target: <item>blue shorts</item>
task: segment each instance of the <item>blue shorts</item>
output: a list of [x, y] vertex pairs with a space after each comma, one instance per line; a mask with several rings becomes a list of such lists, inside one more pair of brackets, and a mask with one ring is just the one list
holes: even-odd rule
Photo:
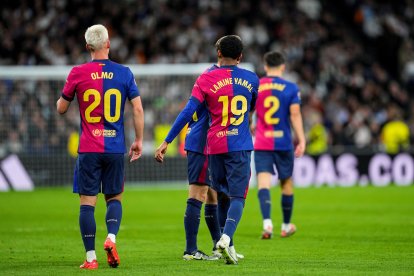
[[212, 178], [212, 187], [218, 192], [222, 192], [231, 197], [246, 198], [248, 190], [251, 173], [250, 163], [251, 157], [251, 151], [239, 151], [235, 152], [209, 155], [210, 170]]
[[197, 152], [187, 151], [188, 173], [188, 179], [190, 184], [205, 184], [209, 186], [211, 185], [210, 176], [208, 166], [208, 156]]
[[255, 163], [256, 173], [264, 172], [268, 172], [274, 175], [275, 173], [273, 165], [275, 165], [277, 170], [279, 179], [283, 180], [287, 179], [292, 176], [293, 172], [294, 158], [292, 149], [289, 151], [255, 151], [254, 159]]
[[76, 163], [74, 178], [73, 192], [83, 195], [88, 195], [92, 196], [96, 195], [100, 192], [104, 194], [118, 194], [124, 191], [124, 154], [96, 153], [79, 153]]

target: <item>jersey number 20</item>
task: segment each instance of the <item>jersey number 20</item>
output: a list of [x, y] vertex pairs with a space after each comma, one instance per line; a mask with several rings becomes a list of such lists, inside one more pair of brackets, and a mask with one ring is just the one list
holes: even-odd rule
[[[104, 99], [103, 103], [104, 107], [104, 117], [106, 121], [112, 123], [118, 121], [120, 117], [121, 109], [121, 97], [122, 99], [121, 92], [117, 89], [109, 89], [104, 92]], [[91, 114], [101, 103], [101, 95], [98, 90], [94, 89], [89, 89], [84, 92], [83, 97], [84, 102], [92, 102], [85, 110], [85, 118], [88, 123], [97, 123], [101, 121], [101, 116], [92, 116]], [[113, 115], [111, 113], [111, 101], [114, 97], [115, 101], [115, 111]], [[92, 101], [90, 100], [92, 96]]]

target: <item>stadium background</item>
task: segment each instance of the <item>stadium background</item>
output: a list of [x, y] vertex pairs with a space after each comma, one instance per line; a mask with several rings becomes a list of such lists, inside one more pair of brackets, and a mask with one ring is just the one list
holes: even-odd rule
[[[214, 43], [221, 35], [235, 33], [241, 36], [245, 45], [243, 61], [254, 68], [259, 75], [263, 75], [262, 56], [268, 50], [282, 50], [286, 55], [289, 66], [286, 78], [297, 82], [301, 89], [303, 118], [308, 142], [308, 155], [296, 175], [312, 170], [311, 175], [303, 176], [303, 187], [311, 183], [335, 185], [339, 182], [344, 186], [372, 182], [371, 163], [375, 163], [379, 186], [398, 180], [401, 185], [410, 185], [414, 177], [414, 163], [411, 155], [414, 129], [414, 103], [412, 95], [414, 86], [414, 69], [413, 32], [414, 6], [412, 1], [305, 0], [289, 1], [96, 1], [64, 1], [7, 1], [1, 2], [0, 38], [0, 158], [17, 153], [37, 186], [67, 185], [71, 184], [79, 125], [79, 117], [74, 103], [66, 116], [59, 116], [55, 110], [55, 103], [64, 84], [65, 72], [58, 77], [51, 73], [66, 69], [58, 66], [79, 64], [91, 59], [84, 49], [84, 32], [87, 27], [98, 22], [109, 27], [111, 42], [111, 58], [117, 62], [134, 65], [158, 64], [153, 75], [142, 67], [135, 75], [141, 92], [145, 111], [145, 130], [144, 157], [137, 163], [127, 167], [127, 181], [140, 184], [156, 181], [186, 183], [186, 162], [181, 149], [183, 137], [169, 150], [170, 157], [162, 167], [154, 162], [152, 156], [154, 149], [162, 140], [174, 119], [186, 102], [195, 78], [200, 72], [188, 64], [216, 62]], [[127, 145], [133, 137], [130, 111], [126, 109]], [[358, 168], [358, 175], [347, 173], [349, 166]], [[405, 153], [397, 160], [393, 157], [400, 152]], [[378, 162], [370, 162], [376, 153]], [[49, 67], [31, 67], [42, 65]]]

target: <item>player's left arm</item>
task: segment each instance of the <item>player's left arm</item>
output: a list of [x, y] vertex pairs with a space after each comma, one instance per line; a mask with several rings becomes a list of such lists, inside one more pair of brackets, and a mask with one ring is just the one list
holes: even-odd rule
[[56, 104], [57, 110], [59, 114], [63, 114], [66, 113], [69, 107], [71, 102], [69, 101], [68, 101], [61, 96], [58, 100]]
[[144, 128], [144, 112], [140, 96], [137, 96], [131, 100], [132, 107], [133, 113], [133, 118], [135, 133], [135, 139], [130, 148], [129, 155], [131, 157], [130, 162], [132, 162], [136, 160], [141, 157], [142, 153], [143, 136]]
[[300, 105], [299, 103], [295, 103], [290, 105], [290, 120], [296, 136], [298, 140], [298, 143], [295, 148], [295, 155], [296, 157], [300, 157], [304, 154], [306, 147], [306, 141], [304, 132], [303, 128], [303, 124], [301, 112]]

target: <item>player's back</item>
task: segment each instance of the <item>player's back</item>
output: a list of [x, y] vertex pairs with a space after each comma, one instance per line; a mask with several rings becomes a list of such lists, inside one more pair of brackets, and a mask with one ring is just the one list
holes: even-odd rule
[[260, 79], [259, 92], [256, 107], [257, 121], [255, 135], [255, 150], [289, 150], [293, 149], [293, 145], [291, 136], [290, 119], [290, 106], [293, 104], [300, 104], [299, 90], [296, 84], [283, 79], [279, 77], [264, 77]]
[[78, 152], [125, 153], [124, 122], [123, 124], [125, 102], [127, 98], [131, 100], [139, 95], [133, 75], [129, 68], [108, 60], [94, 60], [94, 61], [74, 67], [70, 73], [62, 95], [68, 100], [73, 99], [75, 92], [77, 97], [81, 119], [81, 132]]
[[253, 146], [249, 128], [249, 118], [248, 113], [254, 105], [257, 95], [259, 80], [256, 74], [247, 70], [235, 66], [223, 66], [219, 67], [215, 65], [201, 75], [198, 79], [196, 83], [203, 94], [211, 120], [210, 126], [207, 137], [209, 154], [217, 154], [236, 151], [247, 150], [253, 150]]

